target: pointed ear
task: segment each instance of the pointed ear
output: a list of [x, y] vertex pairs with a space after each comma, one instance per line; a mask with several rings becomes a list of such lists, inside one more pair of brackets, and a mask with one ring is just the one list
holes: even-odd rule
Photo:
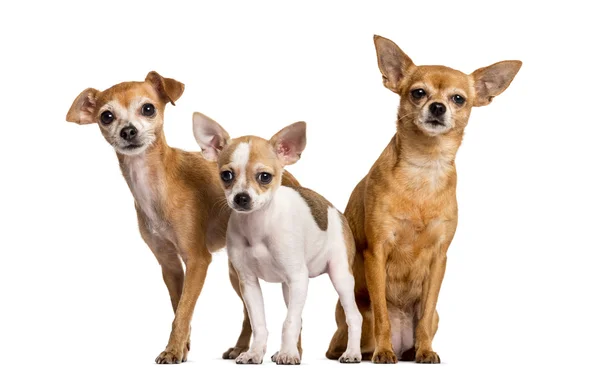
[[202, 113], [196, 112], [193, 115], [193, 130], [195, 138], [201, 148], [203, 156], [208, 160], [213, 161], [217, 161], [219, 152], [227, 145], [230, 140], [230, 135], [215, 121]]
[[79, 94], [79, 95], [74, 101], [66, 116], [66, 121], [81, 124], [79, 125], [86, 124], [96, 123], [94, 116], [96, 108], [96, 99], [99, 92], [97, 89], [89, 88]]
[[475, 96], [474, 106], [484, 106], [489, 104], [495, 96], [499, 95], [506, 89], [507, 89], [522, 65], [522, 61], [513, 60], [511, 61], [502, 61], [486, 67], [478, 69], [470, 75], [473, 79], [476, 97]]
[[399, 94], [401, 83], [406, 76], [409, 70], [414, 64], [410, 58], [392, 41], [381, 36], [375, 35], [374, 40], [377, 56], [379, 68], [382, 74], [384, 86], [394, 92]]
[[161, 75], [154, 71], [152, 71], [147, 74], [145, 81], [151, 84], [159, 94], [165, 102], [169, 102], [174, 106], [176, 101], [180, 98], [184, 91], [185, 85], [182, 83], [170, 78], [163, 78]]
[[275, 149], [278, 157], [284, 166], [294, 164], [300, 157], [306, 145], [306, 122], [297, 122], [284, 128], [272, 137], [269, 142], [272, 144]]

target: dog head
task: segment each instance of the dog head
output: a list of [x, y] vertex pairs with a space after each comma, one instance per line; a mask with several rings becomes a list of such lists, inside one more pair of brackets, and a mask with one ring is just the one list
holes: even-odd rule
[[306, 123], [298, 122], [284, 128], [268, 140], [255, 136], [246, 136], [230, 140], [228, 133], [215, 121], [200, 113], [193, 113], [193, 127], [195, 137], [202, 150], [203, 156], [208, 160], [217, 161], [221, 182], [229, 206], [237, 212], [248, 213], [261, 209], [269, 202], [280, 185], [284, 167], [295, 163], [299, 158], [306, 145]]
[[162, 131], [164, 110], [167, 103], [173, 104], [182, 95], [185, 85], [171, 78], [164, 78], [152, 70], [147, 76], [144, 82], [126, 82], [118, 84], [104, 91], [89, 88], [83, 91], [74, 101], [66, 117], [67, 121], [79, 124], [86, 124], [97, 123], [103, 136], [114, 149], [119, 153], [127, 155], [133, 155], [141, 153], [156, 140], [156, 136]]
[[408, 127], [431, 137], [445, 134], [453, 130], [462, 131], [467, 124], [472, 106], [487, 106], [494, 97], [502, 93], [509, 85], [523, 64], [517, 60], [499, 62], [490, 66], [478, 69], [469, 75], [444, 66], [418, 66], [392, 41], [376, 35], [374, 39], [377, 55], [379, 68], [382, 74], [384, 86], [401, 96], [398, 127]]

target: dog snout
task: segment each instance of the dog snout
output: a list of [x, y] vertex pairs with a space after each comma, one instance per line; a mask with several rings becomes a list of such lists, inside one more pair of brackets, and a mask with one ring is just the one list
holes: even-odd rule
[[430, 104], [429, 109], [430, 112], [433, 116], [438, 117], [442, 116], [446, 111], [446, 107], [443, 103], [435, 102]]
[[246, 210], [250, 209], [251, 201], [249, 194], [244, 192], [245, 193], [240, 193], [235, 195], [234, 199], [234, 203], [241, 209]]
[[120, 137], [126, 141], [130, 141], [135, 138], [138, 133], [138, 131], [133, 125], [129, 125], [125, 127], [120, 131]]

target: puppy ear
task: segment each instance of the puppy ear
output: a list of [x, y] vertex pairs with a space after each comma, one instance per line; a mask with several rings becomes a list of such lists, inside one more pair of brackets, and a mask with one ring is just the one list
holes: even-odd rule
[[230, 142], [230, 135], [215, 121], [202, 113], [196, 112], [193, 115], [193, 128], [194, 136], [202, 151], [204, 158], [211, 161], [217, 161], [219, 152]]
[[377, 56], [379, 68], [382, 74], [384, 86], [394, 92], [400, 94], [400, 85], [402, 81], [406, 76], [409, 70], [414, 64], [410, 58], [392, 41], [381, 36], [375, 35], [374, 40]]
[[74, 101], [66, 116], [66, 121], [76, 123], [81, 125], [95, 123], [94, 115], [96, 110], [96, 99], [99, 92], [97, 89], [89, 88], [79, 94], [79, 95]]
[[269, 141], [276, 151], [278, 157], [284, 166], [294, 164], [300, 157], [306, 145], [306, 122], [297, 122], [284, 128], [272, 137]]
[[474, 85], [476, 97], [475, 96], [474, 106], [484, 106], [489, 104], [495, 96], [499, 95], [506, 89], [507, 89], [522, 65], [521, 61], [514, 60], [510, 61], [502, 61], [486, 67], [478, 69], [471, 74], [474, 81]]
[[159, 94], [165, 102], [169, 102], [174, 106], [176, 101], [180, 98], [184, 91], [185, 85], [182, 83], [170, 78], [163, 78], [161, 75], [154, 71], [152, 71], [147, 74], [145, 81], [151, 84]]

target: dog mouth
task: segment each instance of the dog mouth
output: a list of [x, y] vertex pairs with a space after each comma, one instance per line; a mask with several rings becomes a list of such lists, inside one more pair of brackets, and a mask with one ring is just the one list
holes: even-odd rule
[[144, 146], [144, 144], [130, 144], [128, 145], [123, 147], [123, 149], [130, 150], [134, 150], [140, 148]]
[[436, 119], [428, 119], [423, 123], [425, 124], [434, 127], [434, 128], [439, 127], [445, 127], [446, 125], [446, 124]]

